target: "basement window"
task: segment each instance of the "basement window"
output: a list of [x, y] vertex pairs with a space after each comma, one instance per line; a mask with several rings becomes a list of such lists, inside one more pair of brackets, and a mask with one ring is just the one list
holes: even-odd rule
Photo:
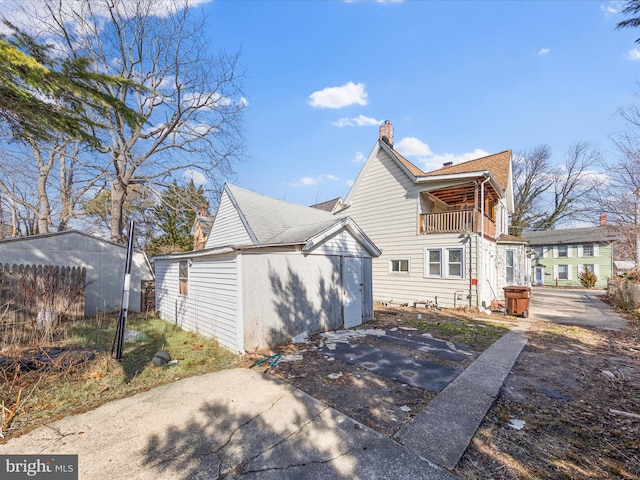
[[389, 266], [389, 273], [396, 273], [409, 274], [409, 259], [391, 259]]
[[179, 280], [179, 295], [188, 295], [188, 286], [189, 264], [189, 260], [180, 260], [179, 263], [179, 270], [178, 274]]

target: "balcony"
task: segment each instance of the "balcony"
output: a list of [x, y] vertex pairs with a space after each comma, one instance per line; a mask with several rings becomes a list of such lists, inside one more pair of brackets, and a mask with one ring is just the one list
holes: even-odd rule
[[446, 233], [462, 233], [469, 232], [480, 233], [483, 226], [484, 234], [489, 237], [494, 238], [496, 229], [495, 222], [485, 215], [483, 219], [483, 225], [480, 222], [481, 212], [477, 210], [462, 210], [456, 211], [439, 212], [420, 214], [419, 223], [419, 234]]

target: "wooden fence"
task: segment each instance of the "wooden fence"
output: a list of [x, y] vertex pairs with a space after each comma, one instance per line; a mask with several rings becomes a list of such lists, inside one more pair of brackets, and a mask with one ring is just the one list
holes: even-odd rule
[[45, 265], [18, 265], [0, 264], [0, 318], [4, 323], [23, 324], [39, 322], [49, 320], [54, 313], [57, 320], [69, 319], [74, 320], [84, 317], [86, 274], [86, 268]]

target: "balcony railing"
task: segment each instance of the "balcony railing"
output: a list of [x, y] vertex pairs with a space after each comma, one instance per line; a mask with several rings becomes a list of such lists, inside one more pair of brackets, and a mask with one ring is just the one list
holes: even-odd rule
[[[480, 212], [472, 210], [462, 210], [460, 211], [442, 212], [434, 213], [420, 214], [420, 219], [419, 230], [420, 234], [441, 233], [456, 233], [473, 232], [480, 233]], [[483, 220], [484, 226], [484, 233], [490, 237], [495, 238], [495, 224], [490, 218], [485, 215]]]

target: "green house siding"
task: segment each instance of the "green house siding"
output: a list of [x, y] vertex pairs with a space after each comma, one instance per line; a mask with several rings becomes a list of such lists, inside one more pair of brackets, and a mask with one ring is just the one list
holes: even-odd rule
[[[534, 286], [541, 276], [536, 277], [536, 267], [543, 267], [542, 276], [542, 285], [555, 286], [582, 286], [578, 275], [585, 265], [593, 266], [597, 279], [596, 287], [607, 287], [607, 281], [612, 275], [612, 249], [610, 243], [570, 244], [566, 245], [558, 244], [551, 246], [532, 245], [536, 251], [536, 255], [532, 260], [532, 277]], [[561, 256], [564, 252], [566, 246], [566, 257]], [[588, 256], [590, 252], [594, 256]]]

